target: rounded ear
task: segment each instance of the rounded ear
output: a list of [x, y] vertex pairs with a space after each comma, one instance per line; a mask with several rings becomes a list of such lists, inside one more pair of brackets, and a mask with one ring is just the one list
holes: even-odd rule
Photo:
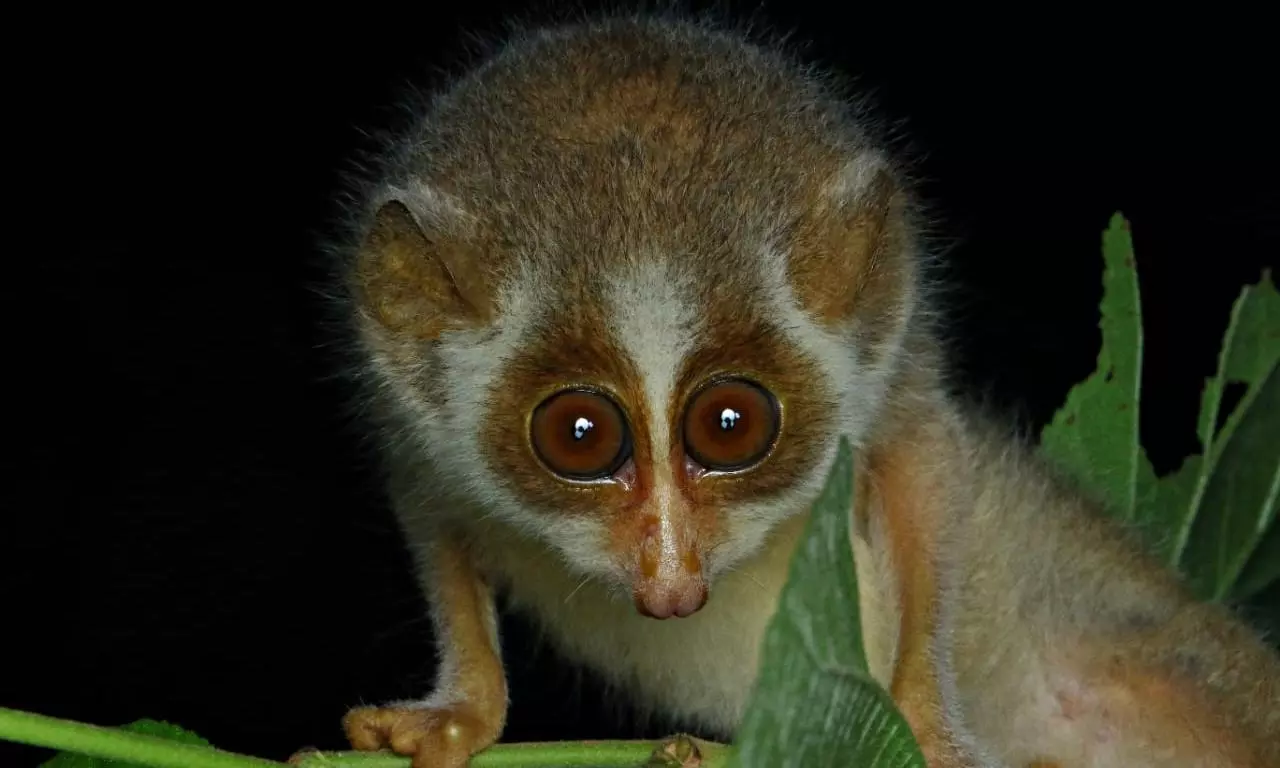
[[821, 324], [830, 328], [855, 327], [873, 343], [891, 335], [901, 318], [912, 293], [914, 252], [909, 230], [908, 199], [884, 157], [877, 152], [864, 152], [846, 163], [818, 193], [809, 213], [801, 219], [791, 250], [788, 266], [792, 288], [804, 309]]
[[480, 326], [492, 320], [493, 296], [482, 267], [483, 250], [463, 236], [463, 213], [440, 193], [426, 190], [411, 193], [392, 187], [379, 196], [378, 207], [358, 249], [353, 274], [354, 298], [367, 316], [392, 333], [423, 339], [436, 339], [443, 331]]

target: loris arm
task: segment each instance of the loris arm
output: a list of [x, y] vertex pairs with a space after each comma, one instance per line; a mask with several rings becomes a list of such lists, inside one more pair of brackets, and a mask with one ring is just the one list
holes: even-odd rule
[[971, 497], [955, 423], [946, 421], [947, 407], [927, 387], [901, 389], [888, 408], [889, 417], [880, 438], [871, 442], [861, 465], [860, 486], [866, 491], [857, 508], [861, 514], [879, 515], [896, 583], [891, 586], [898, 612], [896, 652], [889, 689], [894, 701], [910, 725], [930, 768], [967, 768], [976, 764], [963, 755], [946, 725], [935, 659], [939, 610], [939, 550], [946, 520]]
[[399, 754], [412, 755], [414, 768], [462, 768], [472, 755], [496, 742], [504, 726], [507, 707], [507, 688], [498, 645], [495, 607], [490, 589], [477, 573], [460, 539], [441, 531], [421, 571], [427, 590], [439, 651], [439, 664], [435, 691], [424, 701], [355, 709], [346, 716], [344, 726], [351, 745], [360, 750], [391, 749]]

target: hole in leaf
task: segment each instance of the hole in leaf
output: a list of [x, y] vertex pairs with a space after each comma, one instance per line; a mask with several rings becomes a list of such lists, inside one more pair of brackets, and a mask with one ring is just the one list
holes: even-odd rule
[[1215, 426], [1215, 433], [1220, 432], [1227, 420], [1239, 404], [1247, 389], [1245, 382], [1229, 381], [1224, 388]]

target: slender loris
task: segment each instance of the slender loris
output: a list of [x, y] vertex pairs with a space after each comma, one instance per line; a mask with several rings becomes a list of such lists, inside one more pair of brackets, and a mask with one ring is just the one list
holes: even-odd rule
[[907, 717], [933, 766], [1280, 766], [1280, 662], [1224, 607], [1200, 604], [1021, 444], [949, 392], [925, 275], [919, 206], [901, 169], [827, 82], [782, 53], [701, 23], [627, 16], [526, 32], [432, 100], [360, 194], [353, 212], [346, 287], [370, 404], [385, 450], [390, 492], [430, 603], [441, 655], [438, 682], [421, 700], [354, 709], [344, 723], [353, 746], [413, 755], [416, 768], [457, 768], [501, 736], [508, 700], [493, 606], [498, 593], [534, 618], [566, 655], [594, 668], [640, 703], [731, 735], [753, 684], [760, 645], [796, 540], [843, 434], [859, 455], [854, 537], [870, 666]]

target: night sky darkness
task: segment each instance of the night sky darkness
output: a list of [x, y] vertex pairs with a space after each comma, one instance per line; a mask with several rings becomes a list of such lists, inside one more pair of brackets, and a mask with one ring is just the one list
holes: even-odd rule
[[[20, 463], [10, 465], [0, 545], [0, 601], [7, 654], [0, 666], [0, 704], [109, 725], [149, 716], [180, 723], [225, 748], [280, 759], [304, 745], [341, 749], [340, 716], [352, 704], [426, 694], [433, 678], [430, 625], [364, 444], [343, 411], [346, 395], [321, 331], [315, 238], [326, 226], [340, 169], [364, 140], [358, 128], [386, 126], [401, 81], [455, 69], [463, 31], [485, 31], [521, 4], [472, 1], [452, 16], [352, 7], [340, 15], [273, 21], [222, 14], [61, 19], [32, 33], [39, 53], [14, 94], [28, 139], [9, 148], [16, 166], [40, 157], [43, 178], [17, 192], [10, 239], [9, 308], [16, 308], [8, 370], [20, 393], [9, 420]], [[949, 239], [950, 320], [962, 382], [1038, 429], [1096, 361], [1101, 232], [1117, 208], [1132, 220], [1148, 329], [1142, 433], [1157, 469], [1165, 472], [1196, 447], [1194, 425], [1201, 380], [1211, 372], [1232, 299], [1280, 254], [1280, 203], [1270, 42], [1249, 39], [1261, 19], [1223, 18], [1123, 20], [1115, 17], [943, 18], [913, 7], [856, 18], [835, 4], [766, 2], [759, 18], [812, 43], [805, 55], [859, 77], [913, 141], [928, 196]], [[514, 702], [506, 738], [512, 740], [658, 735], [678, 724], [640, 722], [513, 621], [504, 627]], [[31, 765], [47, 753], [0, 744], [0, 765]], [[1265, 600], [1249, 614], [1266, 621]]]

